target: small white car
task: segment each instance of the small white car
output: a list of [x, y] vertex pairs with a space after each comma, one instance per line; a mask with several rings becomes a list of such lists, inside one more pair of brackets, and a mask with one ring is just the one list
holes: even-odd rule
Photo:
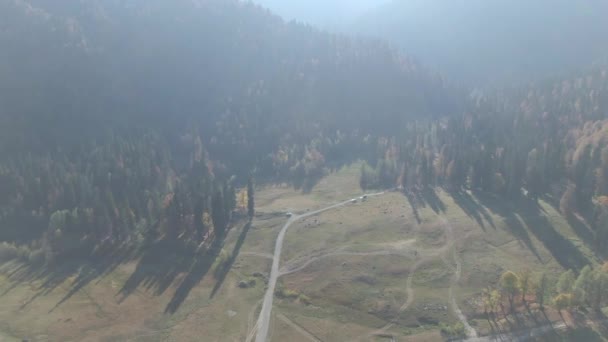
[[289, 212], [287, 212], [286, 215], [286, 217], [291, 218], [293, 215], [293, 213]]

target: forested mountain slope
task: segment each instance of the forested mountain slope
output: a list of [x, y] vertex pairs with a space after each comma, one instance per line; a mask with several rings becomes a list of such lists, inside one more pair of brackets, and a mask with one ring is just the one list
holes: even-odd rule
[[[239, 0], [0, 0], [0, 288], [7, 303], [0, 334], [47, 336], [60, 340], [105, 339], [224, 340], [266, 339], [267, 317], [278, 317], [290, 335], [273, 334], [273, 339], [291, 339], [294, 327], [308, 337], [335, 340], [397, 337], [421, 333], [420, 340], [465, 337], [519, 329], [507, 317], [540, 309], [548, 323], [554, 319], [541, 306], [554, 294], [556, 310], [583, 305], [599, 311], [605, 302], [608, 237], [608, 67], [586, 63], [602, 52], [603, 26], [593, 14], [570, 17], [572, 23], [588, 20], [588, 25], [562, 26], [570, 7], [564, 2], [500, 2], [509, 26], [477, 0], [457, 0], [445, 8], [431, 0], [417, 19], [448, 9], [451, 21], [442, 26], [411, 25], [424, 30], [416, 42], [448, 49], [447, 62], [470, 66], [461, 70], [471, 81], [485, 75], [494, 80], [532, 70], [541, 75], [585, 64], [569, 75], [505, 89], [461, 89], [381, 41], [330, 34], [302, 24], [288, 23], [259, 6]], [[554, 6], [546, 21], [551, 29], [534, 25], [534, 19]], [[548, 272], [534, 289], [530, 272]], [[517, 51], [523, 38], [542, 41]], [[456, 36], [443, 36], [450, 27], [457, 27]], [[439, 62], [442, 51], [426, 51]], [[557, 285], [545, 286], [566, 270]], [[554, 41], [552, 28], [563, 27]], [[507, 30], [514, 40], [499, 37]], [[548, 58], [552, 50], [565, 55]], [[517, 64], [530, 56], [530, 65]], [[527, 299], [533, 288], [535, 303]], [[554, 64], [536, 68], [550, 59]]]
[[189, 1], [153, 1], [89, 0], [68, 3], [46, 0], [1, 0], [0, 5], [0, 131], [1, 232], [3, 240], [24, 242], [46, 236], [47, 241], [128, 241], [151, 231], [171, 236], [202, 236], [225, 230], [235, 206], [234, 186], [243, 185], [254, 170], [257, 179], [306, 181], [322, 175], [326, 166], [354, 159], [367, 144], [364, 136], [396, 134], [408, 119], [438, 117], [463, 106], [457, 92], [448, 89], [443, 80], [377, 41], [360, 41], [322, 33], [304, 25], [288, 24], [258, 6], [233, 0]]
[[375, 165], [362, 168], [361, 186], [366, 187], [401, 185], [408, 191], [416, 191], [430, 187], [441, 186], [457, 193], [464, 189], [495, 195], [506, 201], [527, 199], [535, 203], [540, 197], [552, 202], [569, 220], [594, 236], [593, 242], [598, 251], [603, 251], [608, 244], [608, 134], [608, 75], [606, 67], [599, 67], [572, 78], [557, 79], [472, 97], [474, 104], [466, 113], [430, 123], [412, 124], [397, 137], [378, 141]]
[[[441, 80], [433, 77], [422, 68], [378, 42], [370, 41], [361, 42], [317, 32], [306, 26], [285, 24], [278, 18], [250, 4], [233, 1], [179, 1], [169, 4], [162, 1], [88, 1], [64, 4], [48, 1], [20, 1], [4, 1], [2, 42], [6, 56], [3, 60], [4, 107], [8, 113], [27, 112], [29, 117], [54, 119], [60, 115], [69, 118], [112, 118], [129, 116], [185, 125], [179, 120], [205, 120], [202, 134], [209, 136], [218, 132], [210, 123], [225, 120], [250, 120], [245, 126], [254, 125], [253, 118], [262, 116], [282, 128], [294, 124], [311, 125], [319, 122], [345, 125], [357, 117], [363, 120], [373, 111], [375, 119], [443, 114], [454, 106], [447, 102]], [[256, 127], [262, 129], [276, 133], [276, 127]], [[379, 126], [378, 120], [367, 120], [373, 126]], [[349, 121], [342, 120], [344, 113], [348, 113]], [[303, 117], [304, 123], [293, 122]]]
[[608, 36], [608, 23], [603, 19], [608, 10], [608, 2], [591, 0], [578, 1], [558, 0], [517, 1], [505, 0], [395, 0], [386, 5], [362, 15], [351, 30], [384, 38], [388, 40], [453, 78], [474, 85], [498, 84], [527, 81], [575, 70], [607, 57], [608, 51], [604, 44], [597, 44]]

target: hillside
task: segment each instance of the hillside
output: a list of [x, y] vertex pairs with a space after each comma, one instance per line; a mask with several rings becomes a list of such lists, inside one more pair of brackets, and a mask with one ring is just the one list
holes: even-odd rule
[[[409, 25], [419, 30], [413, 50], [428, 48], [429, 64], [450, 63], [457, 83], [498, 81], [526, 74], [523, 86], [462, 88], [381, 40], [333, 34], [286, 20], [251, 2], [236, 0], [0, 0], [0, 300], [0, 339], [43, 341], [284, 341], [428, 341], [529, 338], [600, 341], [608, 337], [608, 87], [608, 66], [590, 62], [603, 52], [603, 24], [594, 13], [604, 4], [552, 2], [555, 12], [545, 0], [532, 3], [469, 1], [392, 3], [378, 10], [389, 26], [404, 13], [397, 6], [415, 6], [417, 19], [396, 25], [391, 34]], [[312, 10], [342, 11], [311, 1]], [[542, 77], [556, 72], [567, 76]]]
[[462, 102], [439, 78], [377, 41], [361, 41], [319, 32], [304, 25], [289, 24], [257, 6], [237, 1], [98, 1], [93, 0], [65, 3], [40, 0], [2, 1], [0, 11], [4, 28], [0, 34], [3, 58], [0, 64], [2, 115], [1, 147], [4, 196], [2, 217], [12, 230], [19, 231], [27, 219], [29, 234], [21, 234], [20, 240], [42, 236], [54, 212], [92, 209], [91, 219], [109, 220], [129, 233], [136, 225], [156, 222], [165, 196], [173, 196], [181, 184], [205, 183], [196, 195], [189, 186], [184, 198], [187, 216], [197, 207], [196, 222], [201, 213], [211, 211], [213, 192], [244, 184], [254, 168], [258, 179], [296, 180], [301, 185], [304, 180], [319, 178], [330, 163], [339, 164], [357, 157], [352, 153], [340, 153], [369, 134], [393, 133], [410, 118], [430, 118], [443, 115]]
[[413, 124], [392, 140], [377, 140], [376, 153], [361, 170], [361, 187], [366, 188], [388, 188], [396, 184], [414, 193], [438, 186], [456, 193], [467, 190], [497, 195], [506, 202], [528, 200], [535, 204], [540, 199], [548, 200], [561, 210], [571, 224], [576, 224], [589, 242], [593, 242], [596, 252], [603, 255], [608, 242], [608, 226], [605, 221], [608, 210], [605, 199], [608, 194], [608, 150], [606, 146], [606, 132], [608, 105], [608, 81], [606, 67], [600, 67], [573, 78], [557, 79], [473, 97], [475, 104], [464, 114], [426, 124]]
[[[27, 112], [39, 119], [42, 103], [51, 124], [60, 114], [69, 119], [86, 117], [114, 119], [125, 114], [163, 124], [204, 119], [216, 123], [229, 111], [232, 120], [247, 111], [249, 121], [244, 127], [255, 124], [251, 117], [263, 115], [282, 129], [289, 125], [298, 124], [309, 127], [322, 121], [328, 126], [347, 123], [339, 116], [346, 112], [364, 121], [371, 111], [382, 117], [421, 116], [445, 113], [449, 103], [436, 100], [444, 98], [442, 81], [379, 41], [360, 41], [321, 33], [302, 25], [284, 23], [277, 17], [253, 5], [236, 1], [214, 1], [196, 2], [181, 0], [169, 5], [161, 1], [124, 2], [120, 1], [87, 1], [61, 5], [50, 1], [3, 1], [2, 16], [7, 29], [2, 31], [0, 43], [6, 47], [2, 68], [5, 92], [3, 92], [4, 110], [10, 114]], [[204, 125], [202, 134], [209, 137], [217, 132], [212, 125]], [[276, 127], [266, 127], [267, 132], [276, 136]], [[307, 122], [299, 122], [296, 116], [303, 113]]]

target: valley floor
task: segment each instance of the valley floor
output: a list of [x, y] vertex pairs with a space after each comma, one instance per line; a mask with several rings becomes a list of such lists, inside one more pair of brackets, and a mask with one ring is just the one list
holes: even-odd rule
[[250, 226], [243, 221], [232, 230], [213, 263], [202, 259], [185, 260], [177, 254], [158, 255], [161, 262], [130, 261], [97, 271], [96, 265], [79, 264], [63, 273], [34, 270], [16, 263], [2, 265], [0, 279], [0, 332], [32, 341], [201, 341], [253, 341], [256, 335], [258, 319], [270, 271], [277, 236], [287, 220], [286, 213], [305, 214], [353, 198], [358, 201], [294, 221], [285, 234], [267, 339], [276, 341], [442, 341], [439, 324], [463, 324], [469, 338], [498, 334], [508, 341], [510, 331], [531, 331], [530, 327], [554, 325], [536, 339], [557, 340], [579, 339], [600, 341], [608, 337], [606, 326], [589, 322], [587, 317], [565, 314], [563, 318], [552, 309], [542, 313], [533, 305], [515, 315], [490, 320], [484, 315], [481, 294], [486, 287], [495, 285], [504, 270], [521, 271], [528, 268], [534, 275], [545, 272], [554, 280], [565, 269], [580, 269], [583, 265], [600, 261], [589, 248], [584, 226], [572, 227], [547, 200], [536, 203], [508, 203], [491, 197], [466, 192], [451, 194], [438, 189], [406, 195], [400, 192], [388, 192], [380, 196], [361, 199], [362, 192], [358, 185], [359, 165], [352, 165], [323, 179], [308, 194], [279, 185], [258, 190], [256, 197], [256, 217]]

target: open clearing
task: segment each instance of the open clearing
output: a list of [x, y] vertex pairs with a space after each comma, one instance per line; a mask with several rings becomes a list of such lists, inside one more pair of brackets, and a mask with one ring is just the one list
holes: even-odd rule
[[[497, 199], [466, 193], [454, 195], [438, 190], [407, 196], [397, 191], [361, 200], [294, 222], [286, 233], [268, 337], [275, 341], [441, 341], [438, 324], [464, 321], [469, 327], [469, 335], [490, 333], [490, 326], [480, 315], [480, 293], [484, 288], [497, 282], [501, 273], [508, 269], [518, 271], [528, 268], [534, 273], [546, 272], [554, 279], [565, 267], [575, 268], [586, 262], [598, 262], [585, 243], [551, 205], [542, 201], [537, 205], [504, 203]], [[126, 263], [81, 285], [80, 280], [88, 268], [84, 265], [67, 277], [34, 274], [20, 264], [3, 264], [0, 279], [0, 338], [10, 341], [8, 336], [36, 341], [201, 341], [240, 341], [253, 340], [278, 233], [287, 220], [285, 212], [302, 214], [362, 195], [358, 183], [359, 165], [352, 165], [326, 177], [308, 195], [284, 185], [258, 189], [256, 198], [257, 214], [250, 228], [240, 223], [231, 231], [218, 257], [221, 262], [230, 261], [227, 271], [220, 275], [213, 270], [197, 275], [197, 266], [173, 272], [163, 282], [147, 276], [125, 297], [120, 291], [139, 269], [137, 262]], [[177, 311], [165, 313], [185, 283], [192, 283]]]

